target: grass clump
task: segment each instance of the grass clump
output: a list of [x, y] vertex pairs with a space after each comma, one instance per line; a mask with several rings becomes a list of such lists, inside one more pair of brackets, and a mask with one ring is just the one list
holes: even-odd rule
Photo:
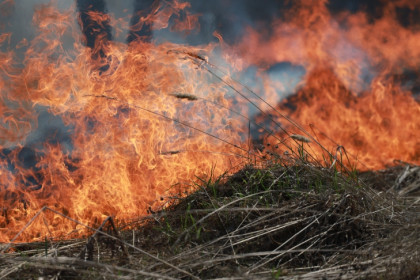
[[[302, 163], [287, 167], [275, 164], [262, 168], [248, 166], [235, 174], [215, 181], [197, 180], [198, 190], [187, 197], [177, 200], [156, 214], [147, 226], [140, 228], [146, 236], [160, 236], [160, 244], [175, 254], [169, 259], [188, 269], [200, 278], [230, 277], [234, 274], [239, 278], [251, 275], [269, 279], [300, 275], [309, 279], [344, 275], [374, 279], [379, 275], [387, 275], [392, 268], [398, 270], [399, 264], [385, 265], [385, 259], [391, 258], [398, 242], [388, 244], [395, 234], [395, 230], [402, 225], [407, 226], [407, 218], [415, 218], [402, 202], [390, 194], [380, 193], [361, 180], [344, 176], [336, 170], [318, 167]], [[382, 263], [379, 268], [371, 271], [371, 264], [375, 259]], [[387, 253], [379, 245], [382, 241], [392, 247]], [[144, 239], [140, 246], [148, 247], [148, 240]], [[411, 244], [418, 241], [414, 238], [406, 244]], [[418, 229], [414, 229], [414, 235], [418, 234]]]
[[[17, 249], [3, 258], [3, 272], [13, 264], [17, 267], [6, 276], [13, 278], [27, 276], [31, 273], [53, 276], [59, 274], [58, 279], [83, 278], [128, 279], [207, 279], [228, 277], [234, 279], [352, 279], [416, 279], [420, 271], [418, 198], [411, 196], [401, 196], [405, 181], [412, 191], [418, 175], [406, 172], [420, 169], [400, 167], [381, 172], [368, 172], [352, 176], [345, 175], [332, 168], [319, 167], [297, 160], [293, 165], [270, 164], [262, 168], [247, 166], [233, 175], [226, 175], [216, 179], [196, 178], [196, 191], [185, 197], [174, 197], [165, 207], [129, 225], [120, 225], [118, 238], [96, 235], [90, 249], [90, 259], [80, 260], [77, 256], [85, 247], [86, 242], [75, 241], [64, 243], [45, 242], [34, 251]], [[124, 243], [130, 258], [122, 252]], [[103, 232], [113, 233], [111, 229], [104, 227]]]

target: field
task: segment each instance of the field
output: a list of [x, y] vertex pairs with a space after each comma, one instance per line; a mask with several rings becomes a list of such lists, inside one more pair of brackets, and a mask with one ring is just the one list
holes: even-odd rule
[[291, 166], [273, 162], [258, 167], [250, 165], [235, 174], [220, 177], [196, 178], [196, 192], [174, 198], [157, 212], [151, 210], [148, 216], [122, 225], [110, 218], [97, 227], [87, 239], [46, 241], [38, 243], [28, 243], [3, 247], [0, 275], [2, 279], [219, 279], [419, 279], [420, 271], [419, 191], [420, 183], [420, 170], [419, 166], [401, 165], [380, 171], [344, 174], [335, 167], [325, 169], [296, 158]]

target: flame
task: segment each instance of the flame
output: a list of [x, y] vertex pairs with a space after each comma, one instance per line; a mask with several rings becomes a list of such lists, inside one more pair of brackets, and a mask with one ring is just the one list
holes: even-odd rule
[[[305, 130], [311, 133], [315, 138], [319, 142], [335, 156], [335, 148], [343, 146], [348, 154], [342, 158], [350, 157], [349, 161], [345, 160], [346, 164], [352, 165], [360, 170], [377, 169], [393, 165], [394, 158], [419, 164], [419, 125], [416, 121], [419, 114], [419, 104], [412, 97], [412, 93], [402, 91], [399, 87], [391, 84], [385, 85], [379, 80], [374, 81], [370, 90], [359, 96], [348, 90], [336, 76], [331, 69], [314, 69], [307, 77], [305, 86], [297, 92], [294, 96], [279, 104], [277, 110], [304, 124]], [[327, 156], [324, 150], [319, 146], [313, 143], [308, 145], [307, 149], [320, 163]], [[274, 144], [276, 139], [269, 139], [268, 142]], [[297, 129], [290, 127], [289, 132]], [[281, 118], [277, 118], [278, 122], [282, 122]]]
[[[249, 139], [251, 123], [261, 125], [265, 144], [282, 145], [279, 149], [287, 149], [297, 139], [319, 162], [326, 151], [333, 151], [342, 145], [361, 169], [385, 167], [395, 159], [420, 164], [419, 103], [397, 78], [408, 70], [416, 70], [420, 58], [418, 45], [420, 33], [413, 26], [405, 27], [397, 21], [396, 7], [419, 8], [403, 1], [385, 5], [383, 17], [371, 21], [364, 12], [332, 14], [327, 7], [327, 1], [297, 1], [283, 17], [273, 21], [270, 35], [250, 26], [241, 41], [228, 46], [220, 32], [213, 33], [219, 42], [196, 46], [135, 40], [129, 44], [109, 40], [108, 35], [99, 31], [93, 48], [86, 48], [86, 39], [81, 35], [75, 7], [62, 12], [53, 4], [37, 6], [32, 22], [37, 31], [33, 39], [22, 39], [13, 50], [7, 49], [11, 34], [5, 33], [0, 36], [0, 199], [2, 207], [0, 218], [0, 242], [20, 242], [50, 238], [77, 237], [84, 233], [83, 227], [50, 211], [43, 211], [24, 231], [19, 232], [45, 205], [84, 224], [95, 225], [110, 215], [126, 221], [146, 214], [148, 209], [164, 205], [168, 196], [181, 196], [194, 189], [193, 182], [196, 176], [219, 175], [229, 170], [234, 172], [246, 163], [250, 154]], [[184, 36], [199, 30], [199, 15], [188, 12], [190, 3], [178, 1], [156, 1], [147, 13], [138, 13], [139, 22], [131, 26], [131, 31], [141, 30], [146, 24], [156, 30], [167, 28]], [[270, 68], [285, 62], [304, 69], [301, 81], [295, 84], [270, 76]], [[129, 18], [116, 19], [113, 15], [90, 11], [89, 16], [95, 26], [114, 24], [117, 35], [128, 28]], [[65, 132], [48, 132], [41, 142], [35, 136], [46, 115], [58, 122]], [[257, 83], [246, 86], [238, 81], [252, 66], [256, 69], [254, 78]], [[68, 135], [69, 141], [57, 141], [61, 133]], [[9, 10], [14, 1], [3, 1], [2, 5]], [[24, 51], [24, 57], [20, 58], [18, 50]]]
[[[274, 119], [277, 124], [281, 123], [289, 135], [295, 133], [311, 133], [322, 147], [315, 143], [306, 146], [307, 150], [321, 163], [326, 156], [326, 150], [334, 154], [337, 147], [343, 146], [350, 155], [351, 163], [359, 169], [379, 169], [393, 164], [393, 160], [400, 160], [416, 164], [420, 164], [420, 122], [420, 106], [410, 90], [405, 89], [400, 77], [411, 71], [417, 73], [420, 55], [418, 25], [402, 26], [398, 20], [397, 8], [406, 7], [412, 10], [419, 9], [419, 3], [400, 1], [384, 4], [382, 18], [371, 20], [366, 13], [360, 12], [354, 14], [344, 12], [334, 15], [327, 9], [328, 1], [299, 1], [284, 17], [272, 23], [273, 33], [270, 37], [259, 30], [248, 28], [248, 35], [235, 47], [242, 59], [237, 69], [241, 70], [254, 65], [267, 69], [278, 63], [287, 61], [293, 65], [304, 66], [306, 73], [302, 80], [295, 88], [296, 94], [272, 107], [257, 117], [261, 123]], [[286, 84], [274, 84], [267, 75], [263, 75], [265, 100], [276, 100], [278, 94]], [[288, 143], [289, 147], [294, 145], [289, 136], [280, 131], [276, 137], [269, 136], [265, 141], [269, 144]], [[283, 117], [286, 116], [302, 126], [298, 128]], [[272, 124], [270, 130], [279, 131], [278, 125]]]
[[[126, 220], [146, 214], [147, 209], [161, 205], [168, 195], [181, 195], [193, 189], [192, 182], [196, 176], [203, 176], [212, 172], [217, 175], [230, 169], [234, 170], [243, 161], [244, 145], [241, 136], [243, 124], [231, 117], [229, 111], [205, 100], [225, 99], [226, 90], [221, 86], [211, 82], [209, 74], [199, 68], [187, 53], [211, 52], [212, 46], [192, 48], [168, 43], [159, 45], [137, 41], [127, 46], [121, 43], [100, 41], [92, 50], [105, 49], [108, 54], [107, 59], [92, 56], [91, 51], [82, 45], [83, 39], [78, 34], [74, 11], [60, 12], [51, 5], [38, 7], [33, 22], [40, 34], [32, 40], [25, 54], [25, 68], [13, 76], [7, 68], [12, 54], [2, 54], [2, 70], [6, 78], [1, 81], [5, 99], [1, 104], [4, 138], [2, 145], [4, 150], [0, 167], [2, 216], [0, 216], [0, 241], [7, 242], [44, 206], [49, 206], [86, 224], [95, 224], [110, 215], [117, 215], [119, 219]], [[48, 139], [39, 150], [23, 147], [11, 147], [13, 142], [22, 141], [37, 125], [37, 111], [46, 108], [50, 114], [59, 116], [72, 134], [72, 143], [69, 148]], [[16, 241], [32, 240], [45, 235], [72, 237], [71, 232], [82, 233], [79, 226], [63, 218], [46, 213], [44, 218], [34, 222]], [[168, 9], [178, 11], [189, 6], [179, 4], [161, 9], [159, 27], [164, 26], [161, 18], [169, 19]], [[29, 154], [37, 163], [33, 166], [24, 166], [21, 159]], [[187, 23], [177, 22], [177, 28], [188, 27], [194, 22], [191, 15], [186, 17]], [[92, 18], [98, 22], [111, 21], [103, 15], [91, 14]], [[64, 48], [63, 42], [73, 37], [73, 51]], [[178, 98], [182, 94], [195, 96], [195, 99]], [[9, 102], [19, 103], [11, 113]], [[106, 64], [109, 69], [102, 71], [98, 70]]]

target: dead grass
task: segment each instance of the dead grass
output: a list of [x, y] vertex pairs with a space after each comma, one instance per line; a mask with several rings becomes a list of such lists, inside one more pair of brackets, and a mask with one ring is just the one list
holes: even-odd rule
[[419, 168], [414, 166], [401, 166], [378, 172], [369, 172], [355, 176], [345, 176], [336, 170], [318, 167], [311, 164], [297, 161], [294, 165], [271, 164], [262, 168], [247, 166], [236, 174], [215, 179], [197, 179], [196, 186], [197, 191], [185, 197], [175, 197], [162, 209], [131, 223], [119, 224], [114, 228], [111, 218], [88, 240], [47, 240], [42, 243], [18, 244], [0, 257], [0, 279], [28, 279], [42, 277], [46, 279], [222, 279], [419, 279], [420, 271], [420, 224], [418, 196], [413, 196], [419, 188]]

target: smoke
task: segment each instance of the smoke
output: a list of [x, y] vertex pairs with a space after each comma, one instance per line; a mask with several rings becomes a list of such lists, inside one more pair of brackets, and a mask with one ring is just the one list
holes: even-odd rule
[[[12, 33], [10, 44], [10, 46], [15, 46], [24, 39], [31, 41], [34, 37], [36, 31], [32, 22], [33, 17], [35, 9], [41, 5], [47, 5], [52, 1], [48, 0], [4, 0], [0, 2], [0, 9], [4, 12], [0, 18], [1, 33]], [[70, 1], [59, 0], [57, 3], [57, 7], [61, 10], [69, 9], [73, 3]]]
[[[48, 108], [39, 106], [34, 106], [34, 111], [37, 116], [34, 120], [29, 120], [33, 129], [23, 142], [19, 141], [3, 143], [2, 150], [0, 150], [0, 157], [7, 157], [13, 149], [19, 150], [18, 158], [24, 168], [35, 168], [36, 161], [42, 153], [44, 143], [60, 143], [64, 150], [71, 150], [71, 127], [65, 125], [60, 117], [52, 115], [48, 112]], [[2, 16], [0, 19], [1, 33], [5, 34], [7, 33], [11, 34], [9, 42], [1, 46], [1, 51], [6, 52], [13, 50], [14, 54], [13, 58], [15, 66], [22, 67], [24, 61], [27, 42], [31, 42], [36, 37], [36, 31], [35, 27], [32, 23], [34, 16], [35, 10], [43, 5], [47, 5], [51, 2], [47, 0], [8, 0], [0, 2], [0, 8]], [[69, 10], [73, 2], [60, 0], [62, 1], [57, 1], [56, 7], [61, 10]], [[63, 42], [63, 47], [67, 49], [72, 49], [72, 42]], [[7, 99], [7, 92], [3, 97], [5, 102], [11, 104]], [[14, 91], [13, 87], [2, 90], [9, 91]], [[13, 171], [14, 167], [11, 163], [9, 169]], [[36, 182], [29, 178], [28, 180], [32, 183]], [[18, 147], [24, 145], [23, 149]]]
[[216, 42], [217, 38], [213, 35], [215, 31], [221, 34], [227, 44], [232, 44], [244, 36], [248, 26], [257, 27], [263, 30], [268, 31], [267, 35], [269, 35], [271, 22], [276, 18], [281, 17], [284, 10], [290, 6], [290, 1], [278, 1], [264, 0], [260, 1], [246, 0], [231, 0], [227, 1], [221, 0], [208, 1], [190, 0], [191, 8], [188, 10], [192, 13], [200, 15], [199, 18], [200, 30], [186, 36], [179, 36], [179, 34], [168, 34], [168, 30], [164, 30], [156, 34], [162, 40], [169, 39], [175, 42], [184, 42], [191, 45], [204, 44], [211, 42]]

